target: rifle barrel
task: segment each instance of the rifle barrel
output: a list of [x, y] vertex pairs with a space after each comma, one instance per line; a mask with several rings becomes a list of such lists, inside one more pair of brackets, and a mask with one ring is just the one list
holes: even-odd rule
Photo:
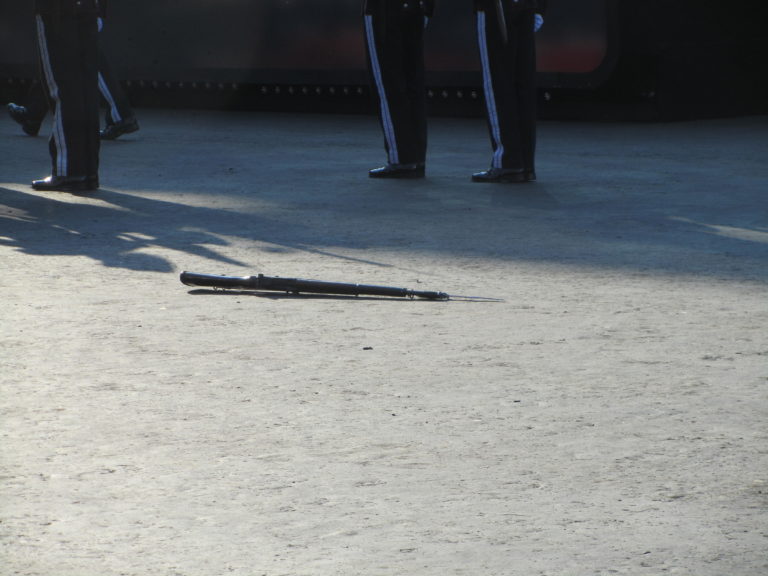
[[183, 284], [193, 286], [202, 286], [223, 289], [258, 290], [278, 291], [297, 294], [303, 293], [347, 295], [366, 295], [408, 298], [415, 297], [436, 300], [445, 300], [449, 298], [447, 293], [432, 291], [418, 291], [405, 288], [358, 284], [330, 282], [292, 278], [270, 277], [264, 275], [240, 277], [222, 276], [182, 272], [180, 278]]

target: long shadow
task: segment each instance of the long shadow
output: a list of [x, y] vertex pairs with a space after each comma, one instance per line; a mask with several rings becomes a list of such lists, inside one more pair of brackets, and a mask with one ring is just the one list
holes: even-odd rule
[[[435, 156], [424, 181], [385, 182], [367, 179], [360, 158], [378, 158], [381, 153], [373, 120], [361, 127], [360, 119], [319, 117], [202, 115], [190, 128], [190, 114], [157, 114], [158, 132], [142, 131], [143, 142], [123, 141], [103, 151], [112, 167], [105, 189], [86, 196], [41, 194], [0, 187], [0, 244], [31, 255], [86, 256], [109, 267], [162, 272], [177, 270], [190, 256], [211, 260], [211, 268], [198, 272], [236, 274], [249, 265], [230, 244], [240, 240], [254, 243], [254, 250], [277, 253], [301, 252], [386, 267], [392, 262], [384, 253], [432, 255], [464, 265], [487, 259], [626, 270], [630, 272], [688, 274], [766, 282], [768, 273], [768, 200], [758, 188], [766, 182], [764, 168], [753, 159], [743, 160], [737, 150], [719, 160], [733, 172], [726, 174], [690, 160], [706, 157], [707, 147], [686, 151], [701, 139], [732, 138], [743, 145], [751, 142], [746, 124], [724, 129], [710, 124], [675, 131], [665, 149], [675, 156], [660, 164], [657, 150], [649, 145], [667, 129], [643, 128], [639, 144], [626, 143], [627, 136], [620, 128], [586, 127], [593, 131], [584, 135], [549, 125], [546, 141], [558, 146], [544, 156], [541, 182], [521, 187], [471, 184], [466, 173], [467, 149], [483, 150], [487, 137], [471, 123], [451, 122], [435, 131]], [[37, 165], [45, 142], [21, 137], [11, 147], [22, 165]], [[608, 139], [607, 147], [594, 148]]]
[[141, 252], [146, 248], [162, 248], [189, 255], [201, 257], [231, 267], [244, 267], [248, 263], [226, 256], [227, 236], [267, 242], [266, 250], [275, 251], [296, 250], [336, 256], [379, 266], [386, 265], [375, 261], [334, 254], [325, 248], [317, 231], [298, 223], [292, 223], [289, 227], [268, 217], [231, 210], [187, 205], [182, 203], [151, 199], [105, 189], [86, 195], [53, 194], [45, 197], [0, 187], [0, 246], [9, 246], [30, 255], [61, 256], [87, 256], [109, 267], [161, 272], [173, 271], [175, 267], [168, 259]]
[[161, 245], [172, 249], [234, 265], [241, 264], [216, 252], [210, 246], [224, 246], [224, 241], [201, 228], [170, 226], [159, 221], [159, 214], [168, 210], [159, 202], [161, 210], [153, 213], [152, 201], [136, 202], [133, 209], [109, 203], [110, 192], [100, 191], [83, 202], [72, 203], [66, 195], [43, 197], [23, 193], [0, 187], [0, 244], [11, 247], [31, 255], [60, 256], [87, 256], [109, 267], [164, 272], [172, 270], [171, 263], [163, 258], [145, 253], [141, 249]]
[[228, 255], [229, 237], [264, 243], [262, 251], [301, 251], [355, 260], [378, 266], [388, 266], [385, 262], [350, 256], [344, 252], [384, 248], [452, 256], [459, 259], [487, 258], [547, 262], [571, 265], [743, 278], [764, 281], [768, 278], [768, 232], [764, 213], [735, 195], [717, 211], [699, 209], [695, 204], [642, 202], [631, 198], [579, 198], [577, 189], [568, 196], [547, 193], [552, 185], [536, 185], [526, 189], [472, 188], [451, 188], [438, 178], [409, 185], [383, 185], [361, 194], [356, 186], [341, 187], [320, 199], [284, 195], [273, 209], [239, 211], [149, 198], [107, 189], [82, 197], [30, 194], [0, 187], [0, 244], [34, 255], [87, 256], [109, 267], [170, 273], [177, 266], [168, 259], [142, 250], [159, 247], [179, 253], [179, 261], [187, 255], [212, 260], [212, 274], [249, 265]]

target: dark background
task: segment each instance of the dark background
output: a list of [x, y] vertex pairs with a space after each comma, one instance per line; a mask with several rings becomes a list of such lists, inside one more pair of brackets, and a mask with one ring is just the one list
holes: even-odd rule
[[[232, 109], [370, 112], [361, 18], [361, 0], [112, 0], [103, 38], [104, 48], [136, 106], [189, 107]], [[551, 0], [546, 22], [538, 37], [540, 83], [542, 94], [541, 116], [550, 118], [647, 119], [682, 119], [762, 113], [766, 112], [765, 3], [697, 0]], [[464, 115], [483, 112], [471, 0], [441, 0], [426, 37], [430, 104], [434, 114]], [[23, 100], [28, 82], [36, 74], [32, 1], [0, 0], [0, 101]]]

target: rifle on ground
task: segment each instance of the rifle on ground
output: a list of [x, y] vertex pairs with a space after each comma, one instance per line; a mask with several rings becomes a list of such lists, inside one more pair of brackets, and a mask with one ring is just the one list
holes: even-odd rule
[[275, 291], [296, 294], [306, 293], [359, 296], [364, 295], [409, 298], [422, 298], [432, 300], [447, 300], [451, 297], [446, 293], [434, 291], [421, 291], [403, 288], [357, 284], [329, 282], [294, 278], [269, 277], [265, 275], [238, 277], [191, 273], [186, 271], [181, 273], [180, 279], [183, 284], [190, 286], [198, 286], [218, 289], [268, 291]]

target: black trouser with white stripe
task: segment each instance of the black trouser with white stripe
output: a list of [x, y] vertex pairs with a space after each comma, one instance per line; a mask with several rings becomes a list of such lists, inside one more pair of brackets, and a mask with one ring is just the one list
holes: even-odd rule
[[501, 13], [495, 0], [477, 1], [476, 22], [488, 122], [493, 152], [491, 168], [516, 169], [533, 172], [535, 167], [536, 123], [536, 57], [534, 33], [535, 2], [523, 0], [519, 2], [503, 0]]
[[[134, 117], [134, 113], [129, 100], [119, 81], [114, 75], [108, 62], [102, 50], [99, 50], [99, 91], [107, 105], [105, 119], [107, 125], [114, 124]], [[31, 120], [42, 122], [50, 108], [47, 91], [44, 84], [34, 79], [28, 91], [24, 105], [27, 111], [27, 117]]]
[[51, 175], [66, 177], [94, 177], [98, 175], [99, 153], [98, 29], [95, 2], [77, 2], [77, 7], [50, 12], [45, 11], [36, 13], [39, 50], [44, 83], [54, 110], [53, 126], [49, 146], [53, 166]]
[[366, 44], [369, 70], [375, 91], [388, 160], [389, 164], [412, 164], [425, 162], [427, 143], [426, 97], [423, 37], [425, 25], [425, 11], [418, 1], [406, 2], [392, 0], [383, 2], [367, 2], [364, 15]]
[[[106, 125], [114, 124], [134, 117], [134, 113], [129, 100], [118, 79], [114, 74], [107, 58], [100, 45], [99, 52], [99, 90], [107, 106], [105, 117]], [[27, 110], [28, 119], [35, 121], [42, 122], [50, 108], [47, 91], [44, 85], [35, 80], [31, 85], [27, 95], [27, 99], [24, 104]]]
[[134, 113], [127, 96], [121, 86], [118, 79], [112, 72], [112, 68], [103, 50], [99, 49], [99, 89], [103, 98], [107, 104], [106, 119], [106, 125], [118, 123], [124, 120], [128, 120], [134, 118]]

